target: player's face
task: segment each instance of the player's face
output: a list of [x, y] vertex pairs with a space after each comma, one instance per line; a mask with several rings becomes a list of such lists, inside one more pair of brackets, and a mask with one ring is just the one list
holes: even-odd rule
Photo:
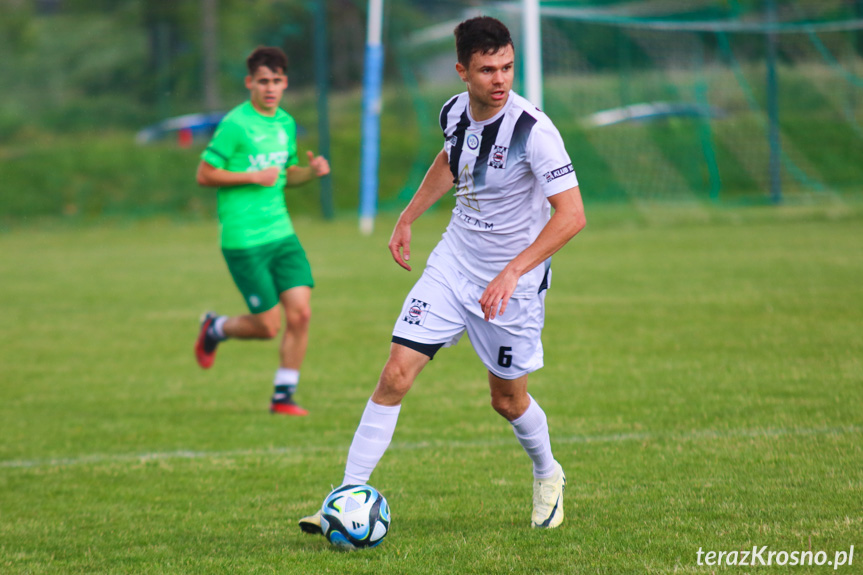
[[287, 86], [287, 77], [281, 70], [274, 71], [265, 66], [259, 66], [252, 76], [246, 76], [245, 84], [250, 93], [252, 104], [261, 113], [267, 115], [273, 115], [277, 109], [283, 93]]
[[460, 63], [455, 64], [461, 79], [465, 82], [470, 96], [471, 112], [475, 120], [480, 121], [487, 119], [495, 115], [506, 103], [513, 83], [514, 73], [514, 52], [512, 46], [508, 45], [494, 53], [484, 53], [476, 52], [472, 55], [467, 69]]

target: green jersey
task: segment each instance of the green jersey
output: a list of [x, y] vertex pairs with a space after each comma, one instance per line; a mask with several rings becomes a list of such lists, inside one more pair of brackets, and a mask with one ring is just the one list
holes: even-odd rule
[[294, 234], [284, 198], [284, 188], [286, 181], [285, 169], [298, 163], [296, 139], [296, 124], [292, 117], [280, 108], [273, 117], [264, 116], [257, 111], [249, 100], [232, 110], [221, 120], [209, 145], [201, 155], [201, 159], [214, 167], [234, 172], [252, 172], [275, 166], [282, 170], [274, 186], [245, 185], [218, 188], [218, 212], [221, 230], [221, 246], [226, 249], [244, 249], [275, 241]]

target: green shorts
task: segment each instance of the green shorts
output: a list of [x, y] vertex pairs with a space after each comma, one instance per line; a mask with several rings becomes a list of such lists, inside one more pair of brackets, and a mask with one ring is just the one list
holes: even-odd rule
[[286, 290], [300, 286], [314, 287], [310, 264], [296, 234], [275, 241], [246, 249], [222, 249], [223, 254], [230, 272], [251, 313], [256, 314], [269, 310], [279, 304], [279, 295]]

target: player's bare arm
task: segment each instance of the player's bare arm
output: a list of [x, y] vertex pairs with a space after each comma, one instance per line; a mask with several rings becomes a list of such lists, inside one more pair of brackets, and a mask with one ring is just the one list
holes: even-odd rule
[[286, 184], [289, 186], [298, 186], [304, 184], [313, 179], [325, 176], [330, 173], [330, 167], [327, 159], [322, 156], [315, 156], [312, 151], [307, 151], [308, 162], [308, 166], [302, 167], [295, 165], [288, 167], [286, 171]]
[[492, 320], [498, 315], [503, 315], [512, 294], [515, 290], [520, 277], [540, 264], [559, 250], [586, 225], [583, 203], [578, 186], [552, 196], [547, 199], [554, 209], [554, 213], [534, 242], [517, 256], [490, 282], [479, 301], [483, 310], [486, 321]]
[[446, 153], [443, 149], [434, 160], [413, 198], [401, 214], [395, 226], [388, 245], [392, 256], [396, 263], [408, 271], [412, 269], [408, 262], [410, 258], [411, 224], [453, 187], [453, 180]]
[[253, 184], [268, 187], [274, 185], [278, 179], [280, 171], [279, 167], [271, 167], [263, 170], [252, 172], [233, 172], [217, 168], [202, 160], [198, 166], [196, 177], [198, 185], [209, 187], [228, 187]]

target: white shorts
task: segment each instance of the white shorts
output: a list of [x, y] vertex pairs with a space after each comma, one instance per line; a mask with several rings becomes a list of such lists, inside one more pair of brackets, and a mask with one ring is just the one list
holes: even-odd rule
[[531, 299], [510, 299], [504, 315], [498, 315], [493, 321], [485, 321], [479, 301], [486, 288], [470, 281], [449, 262], [448, 252], [442, 241], [430, 256], [425, 270], [406, 298], [400, 315], [393, 329], [393, 342], [413, 348], [432, 357], [439, 348], [455, 345], [466, 330], [475, 351], [487, 369], [502, 379], [513, 380], [543, 367], [543, 352], [541, 334], [544, 323], [544, 290]]

